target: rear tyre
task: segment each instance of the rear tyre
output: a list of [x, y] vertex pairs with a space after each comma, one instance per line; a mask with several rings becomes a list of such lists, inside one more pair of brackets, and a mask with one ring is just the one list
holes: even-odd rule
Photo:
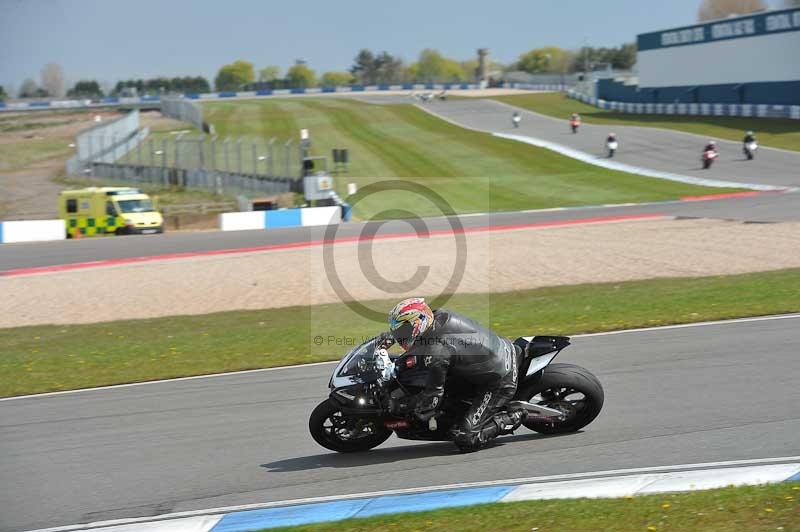
[[562, 421], [527, 419], [522, 423], [529, 429], [544, 434], [553, 434], [575, 432], [592, 422], [601, 411], [604, 401], [604, 393], [601, 383], [591, 372], [577, 365], [565, 364], [551, 364], [545, 368], [541, 379], [520, 391], [518, 397], [534, 404], [539, 404], [560, 410], [566, 414]]
[[376, 420], [353, 420], [342, 417], [339, 406], [330, 400], [325, 400], [314, 409], [309, 419], [309, 430], [314, 440], [323, 447], [338, 452], [346, 453], [367, 451], [381, 444], [391, 436], [392, 432], [384, 427]]

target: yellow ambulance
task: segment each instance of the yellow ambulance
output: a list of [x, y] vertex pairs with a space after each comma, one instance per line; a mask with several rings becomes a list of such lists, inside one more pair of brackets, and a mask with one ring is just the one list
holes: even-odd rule
[[59, 216], [65, 221], [68, 238], [87, 236], [164, 233], [164, 220], [155, 203], [148, 195], [135, 188], [121, 187], [90, 187], [85, 189], [62, 191], [59, 200]]

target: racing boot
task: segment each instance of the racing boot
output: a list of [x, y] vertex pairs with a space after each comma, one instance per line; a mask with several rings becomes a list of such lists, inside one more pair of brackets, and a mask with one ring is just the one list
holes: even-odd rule
[[494, 424], [497, 426], [497, 436], [511, 434], [520, 426], [527, 416], [527, 411], [520, 409], [513, 409], [507, 412], [502, 412], [495, 415], [493, 419]]

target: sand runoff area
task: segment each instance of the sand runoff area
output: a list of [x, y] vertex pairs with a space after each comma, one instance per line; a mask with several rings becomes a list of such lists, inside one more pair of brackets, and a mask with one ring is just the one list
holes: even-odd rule
[[[395, 299], [414, 294], [436, 295], [447, 290], [448, 284], [458, 293], [506, 292], [547, 286], [666, 277], [685, 277], [730, 274], [800, 267], [800, 223], [752, 224], [719, 220], [658, 218], [638, 221], [469, 233], [463, 236], [460, 260], [457, 239], [452, 233], [425, 238], [409, 237], [332, 245], [326, 261], [324, 248], [318, 247], [177, 259], [20, 276], [0, 277], [0, 327], [93, 322], [329, 303], [342, 301], [332, 285], [333, 266], [341, 284], [354, 300]], [[462, 272], [460, 280], [452, 281], [453, 273]]]

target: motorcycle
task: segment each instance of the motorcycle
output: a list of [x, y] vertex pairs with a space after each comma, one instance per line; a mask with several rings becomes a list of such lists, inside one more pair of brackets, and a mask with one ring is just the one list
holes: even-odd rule
[[571, 128], [573, 134], [576, 134], [580, 125], [580, 121], [576, 119], [572, 119], [570, 122]]
[[618, 147], [618, 141], [614, 140], [607, 142], [608, 157], [613, 158], [616, 151]]
[[514, 115], [512, 118], [513, 127], [516, 128], [518, 128], [520, 124], [521, 120], [521, 117], [518, 115]]
[[710, 168], [713, 162], [718, 156], [718, 151], [709, 149], [704, 151], [702, 157], [703, 169], [707, 169]]
[[[316, 406], [309, 417], [309, 429], [314, 441], [327, 449], [343, 453], [367, 451], [383, 443], [394, 433], [403, 440], [451, 441], [450, 430], [471, 405], [467, 397], [472, 397], [472, 385], [454, 375], [448, 378], [444, 397], [433, 414], [424, 418], [416, 415], [409, 406], [411, 398], [424, 389], [428, 376], [427, 361], [412, 354], [391, 355], [382, 346], [379, 336], [351, 349], [338, 364], [329, 381], [330, 396]], [[518, 370], [521, 376], [515, 396], [502, 410], [523, 408], [528, 413], [522, 425], [531, 430], [543, 434], [574, 433], [593, 421], [601, 411], [604, 400], [604, 391], [598, 379], [586, 369], [572, 364], [551, 364], [552, 360], [571, 342], [567, 336], [536, 336], [516, 339], [513, 343], [521, 356], [514, 357], [508, 350], [509, 361], [519, 360]]]
[[743, 150], [745, 155], [748, 160], [752, 160], [758, 147], [757, 143], [755, 141], [751, 141], [744, 144]]

